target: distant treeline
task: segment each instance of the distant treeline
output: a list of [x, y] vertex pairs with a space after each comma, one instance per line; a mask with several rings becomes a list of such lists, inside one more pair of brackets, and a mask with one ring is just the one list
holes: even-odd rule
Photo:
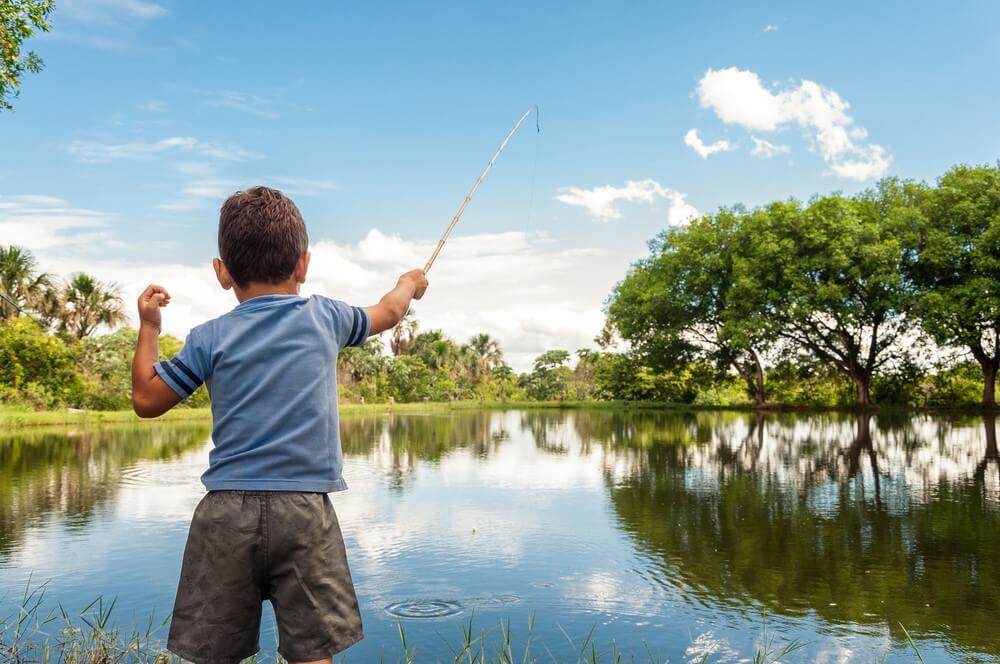
[[[995, 404], [995, 380], [1000, 361], [1000, 166], [957, 166], [932, 185], [889, 178], [854, 196], [818, 196], [805, 203], [790, 199], [755, 208], [726, 208], [664, 231], [650, 243], [650, 255], [634, 265], [609, 298], [607, 325], [596, 340], [600, 350], [548, 350], [537, 357], [529, 371], [518, 374], [507, 364], [498, 341], [482, 333], [461, 344], [437, 330], [421, 331], [412, 311], [387, 337], [343, 350], [337, 363], [341, 400], [355, 402], [481, 400], [635, 400], [726, 406], [748, 405], [957, 407]], [[69, 406], [104, 409], [129, 408], [130, 363], [136, 332], [128, 328], [97, 336], [94, 331], [113, 329], [125, 320], [119, 289], [82, 273], [62, 283], [39, 271], [30, 253], [16, 247], [0, 248], [0, 402], [42, 408]], [[161, 336], [161, 353], [168, 357], [181, 348], [179, 339]], [[202, 388], [188, 403], [203, 406], [208, 400]]]

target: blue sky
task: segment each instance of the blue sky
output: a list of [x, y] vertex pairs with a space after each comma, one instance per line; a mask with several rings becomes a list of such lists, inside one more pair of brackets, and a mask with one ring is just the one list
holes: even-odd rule
[[993, 163], [1000, 155], [997, 129], [1000, 6], [996, 3], [621, 3], [314, 3], [187, 3], [145, 0], [61, 1], [52, 18], [53, 30], [29, 43], [45, 59], [45, 71], [25, 79], [15, 112], [0, 117], [0, 243], [17, 242], [33, 249], [46, 269], [63, 274], [83, 269], [120, 284], [129, 296], [148, 281], [161, 281], [176, 294], [164, 327], [177, 334], [233, 304], [210, 280], [217, 211], [225, 195], [243, 186], [264, 182], [289, 191], [304, 213], [314, 246], [312, 290], [366, 304], [392, 285], [397, 271], [420, 264], [485, 162], [516, 118], [533, 103], [541, 106], [541, 134], [527, 122], [487, 179], [431, 275], [432, 288], [417, 310], [426, 327], [440, 327], [460, 340], [480, 328], [498, 335], [519, 369], [545, 347], [577, 349], [598, 333], [603, 299], [656, 231], [717, 206], [864, 188], [880, 174], [932, 180], [956, 162]]

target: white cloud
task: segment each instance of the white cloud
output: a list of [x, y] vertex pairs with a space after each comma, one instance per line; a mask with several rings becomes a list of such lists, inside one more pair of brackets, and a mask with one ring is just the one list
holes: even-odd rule
[[668, 214], [668, 221], [680, 216], [689, 217], [691, 212], [696, 215], [697, 211], [684, 200], [686, 195], [665, 187], [655, 180], [648, 178], [640, 181], [629, 180], [621, 187], [606, 185], [596, 187], [592, 189], [584, 189], [576, 187], [563, 187], [555, 199], [571, 206], [583, 207], [593, 216], [602, 221], [608, 221], [621, 218], [622, 214], [617, 205], [621, 203], [652, 203], [663, 198], [670, 202], [671, 208]]
[[778, 154], [790, 153], [790, 146], [781, 144], [774, 144], [764, 139], [761, 139], [755, 136], [751, 136], [754, 146], [751, 151], [752, 155], [764, 158], [770, 158]]
[[181, 136], [165, 138], [154, 142], [138, 141], [123, 143], [107, 143], [91, 140], [76, 140], [69, 143], [66, 148], [67, 152], [78, 160], [86, 162], [107, 162], [117, 160], [130, 160], [151, 159], [163, 154], [174, 153], [195, 154], [202, 157], [233, 161], [243, 161], [262, 158], [260, 155], [235, 145], [227, 145], [219, 143], [202, 141], [193, 137]]
[[841, 98], [837, 92], [812, 81], [803, 80], [797, 87], [773, 91], [765, 87], [755, 72], [730, 67], [718, 70], [709, 69], [699, 82], [696, 92], [702, 107], [711, 108], [723, 122], [759, 131], [776, 131], [790, 124], [797, 124], [809, 131], [817, 144], [821, 155], [836, 175], [858, 180], [879, 177], [885, 173], [891, 162], [891, 157], [882, 146], [863, 142], [868, 135], [864, 128], [856, 126], [852, 117], [848, 114], [849, 104]]
[[768, 24], [763, 28], [763, 32], [767, 33], [770, 32], [775, 32], [779, 30], [779, 26], [774, 24]]
[[692, 205], [686, 201], [686, 194], [680, 192], [672, 191], [668, 195], [671, 205], [668, 214], [668, 223], [672, 226], [677, 226], [685, 223], [696, 217], [700, 216], [700, 212]]
[[49, 250], [70, 245], [84, 246], [91, 241], [109, 241], [110, 233], [106, 230], [111, 220], [111, 215], [91, 210], [73, 207], [63, 200], [52, 196], [21, 195], [17, 196], [0, 196], [0, 237], [4, 245], [16, 245], [35, 250]]
[[684, 143], [704, 159], [715, 153], [729, 151], [736, 149], [735, 145], [724, 139], [706, 145], [699, 136], [697, 129], [691, 129], [685, 134]]
[[887, 170], [891, 162], [891, 158], [881, 145], [873, 144], [860, 149], [856, 154], [860, 155], [854, 159], [847, 159], [831, 165], [831, 169], [839, 176], [860, 181], [881, 177]]

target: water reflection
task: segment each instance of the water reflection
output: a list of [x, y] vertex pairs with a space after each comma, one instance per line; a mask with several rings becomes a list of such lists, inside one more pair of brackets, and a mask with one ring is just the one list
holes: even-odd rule
[[[768, 612], [795, 615], [815, 614], [832, 623], [878, 623], [897, 631], [900, 622], [912, 632], [947, 635], [956, 645], [1000, 654], [1000, 643], [993, 628], [1000, 605], [1000, 506], [997, 501], [1000, 478], [994, 418], [986, 418], [978, 430], [972, 421], [943, 422], [924, 418], [874, 421], [865, 415], [852, 420], [834, 416], [809, 418], [751, 416], [710, 430], [706, 439], [697, 417], [690, 418], [678, 443], [660, 442], [627, 450], [628, 468], [607, 474], [611, 501], [623, 529], [661, 561], [650, 581], [676, 586], [693, 601], [715, 601], [744, 606], [760, 603]], [[593, 435], [612, 444], [623, 439], [615, 423]]]
[[[655, 644], [675, 662], [725, 640], [732, 652], [752, 651], [763, 610], [789, 634], [813, 643], [807, 657], [836, 661], [844, 652], [902, 654], [900, 622], [919, 637], [927, 660], [950, 659], [958, 650], [1000, 656], [1000, 636], [992, 626], [1000, 606], [1000, 467], [995, 419], [824, 415], [533, 410], [344, 416], [341, 422], [349, 491], [334, 497], [347, 541], [369, 638], [351, 652], [360, 662], [380, 656], [382, 644], [395, 642], [395, 619], [416, 620], [407, 637], [433, 651], [446, 629], [434, 621], [465, 620], [470, 613], [521, 616], [538, 609], [540, 636], [552, 647], [565, 640], [557, 628], [584, 635], [599, 621], [606, 641]], [[202, 424], [35, 430], [0, 435], [0, 591], [18, 588], [33, 569], [55, 581], [49, 590], [55, 598], [82, 606], [103, 592], [140, 611], [169, 611], [185, 528], [202, 491], [198, 480], [210, 445], [208, 423]]]
[[206, 422], [166, 427], [143, 425], [105, 427], [80, 430], [63, 428], [25, 429], [0, 436], [0, 557], [11, 554], [21, 542], [26, 530], [39, 524], [43, 518], [53, 516], [59, 519], [67, 530], [83, 529], [90, 523], [96, 509], [112, 500], [128, 480], [128, 470], [139, 460], [167, 461], [175, 459], [185, 452], [203, 445], [210, 433], [210, 427]]

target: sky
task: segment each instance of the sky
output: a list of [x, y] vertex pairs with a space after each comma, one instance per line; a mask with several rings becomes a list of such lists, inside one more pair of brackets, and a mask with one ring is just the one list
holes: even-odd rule
[[0, 243], [30, 248], [43, 270], [63, 276], [82, 270], [121, 286], [129, 307], [146, 283], [162, 283], [174, 297], [164, 316], [164, 331], [177, 335], [235, 305], [233, 294], [219, 289], [212, 271], [219, 206], [230, 193], [259, 183], [281, 188], [297, 202], [307, 222], [313, 256], [305, 293], [318, 293], [362, 305], [375, 303], [405, 270], [422, 266], [482, 167], [522, 112], [538, 104], [540, 133], [529, 119], [514, 137], [472, 202], [431, 273], [428, 294], [414, 307], [422, 329], [440, 329], [460, 342], [483, 330], [498, 338], [514, 368], [524, 370], [544, 349], [592, 347], [609, 293], [657, 233], [723, 206], [862, 190], [886, 175], [931, 182], [956, 163], [995, 163], [1000, 155], [995, 116], [1000, 103], [1000, 4], [990, 1], [953, 3], [905, 2], [521, 3], [201, 3], [160, 0], [60, 0], [51, 18], [52, 30], [27, 42], [46, 62], [42, 73], [25, 77], [15, 113], [0, 114]]

